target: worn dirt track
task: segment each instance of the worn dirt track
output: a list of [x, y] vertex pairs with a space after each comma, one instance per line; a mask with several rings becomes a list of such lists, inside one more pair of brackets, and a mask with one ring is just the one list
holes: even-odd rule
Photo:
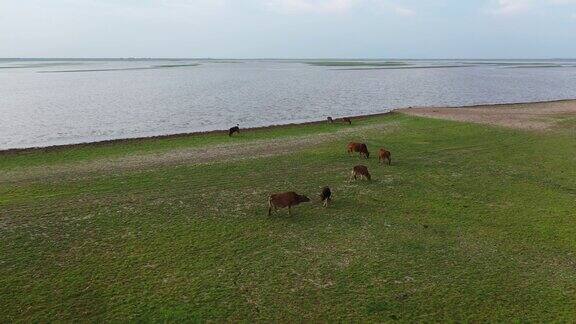
[[554, 127], [558, 120], [555, 116], [570, 115], [576, 115], [576, 100], [561, 101], [534, 103], [491, 105], [468, 107], [450, 108], [435, 107], [425, 108], [410, 108], [395, 110], [409, 115], [458, 121], [478, 123], [501, 126], [519, 129], [540, 130], [546, 130]]
[[38, 167], [31, 167], [19, 170], [0, 172], [0, 183], [16, 182], [25, 180], [42, 179], [52, 179], [67, 176], [77, 177], [92, 174], [100, 174], [144, 170], [151, 168], [167, 166], [200, 164], [224, 161], [234, 161], [253, 158], [282, 155], [300, 151], [347, 136], [351, 132], [355, 133], [374, 130], [388, 131], [396, 126], [391, 123], [344, 128], [333, 133], [291, 137], [278, 139], [261, 140], [239, 143], [224, 144], [178, 149], [153, 153], [137, 154], [116, 158], [106, 158], [89, 161]]
[[[156, 167], [208, 163], [288, 154], [306, 149], [347, 136], [351, 132], [360, 132], [374, 130], [386, 131], [391, 129], [392, 124], [379, 124], [350, 128], [343, 128], [337, 132], [331, 133], [275, 139], [178, 149], [154, 153], [138, 154], [115, 158], [106, 158], [74, 163], [29, 168], [0, 172], [0, 183], [12, 183], [25, 180], [42, 179], [46, 180], [67, 176], [77, 177], [92, 174], [99, 174], [143, 170]], [[495, 105], [449, 108], [445, 107], [415, 108], [400, 109], [395, 111], [409, 115], [459, 121], [502, 126], [520, 129], [538, 130], [543, 131], [554, 127], [561, 116], [576, 116], [576, 100], [549, 102]]]

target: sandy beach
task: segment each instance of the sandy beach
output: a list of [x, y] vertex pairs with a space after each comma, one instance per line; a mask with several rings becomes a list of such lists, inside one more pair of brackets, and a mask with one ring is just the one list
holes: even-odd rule
[[467, 107], [449, 108], [439, 107], [399, 109], [395, 111], [416, 116], [477, 123], [502, 126], [519, 129], [544, 130], [552, 128], [558, 121], [558, 117], [569, 115], [576, 115], [576, 100], [565, 100], [559, 101], [532, 103], [504, 104], [505, 105], [487, 105]]

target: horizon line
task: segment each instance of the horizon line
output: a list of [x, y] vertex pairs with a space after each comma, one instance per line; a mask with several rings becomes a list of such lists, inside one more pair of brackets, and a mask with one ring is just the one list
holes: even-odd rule
[[424, 58], [378, 57], [296, 57], [290, 58], [268, 57], [236, 58], [196, 57], [0, 57], [0, 60], [576, 60], [576, 57], [571, 58], [567, 57], [527, 57], [521, 58], [517, 57], [465, 58]]

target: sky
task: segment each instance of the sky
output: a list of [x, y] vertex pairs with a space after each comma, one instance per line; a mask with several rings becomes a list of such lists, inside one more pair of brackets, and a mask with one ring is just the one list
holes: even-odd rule
[[76, 57], [81, 58], [108, 57], [217, 58], [406, 58], [421, 59], [446, 58], [576, 58], [576, 0], [0, 0], [0, 57]]

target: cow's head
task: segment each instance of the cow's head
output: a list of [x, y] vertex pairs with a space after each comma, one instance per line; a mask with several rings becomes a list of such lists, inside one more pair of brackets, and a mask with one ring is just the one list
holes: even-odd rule
[[310, 202], [310, 200], [307, 196], [303, 195], [298, 195], [298, 202], [301, 203], [306, 202]]

